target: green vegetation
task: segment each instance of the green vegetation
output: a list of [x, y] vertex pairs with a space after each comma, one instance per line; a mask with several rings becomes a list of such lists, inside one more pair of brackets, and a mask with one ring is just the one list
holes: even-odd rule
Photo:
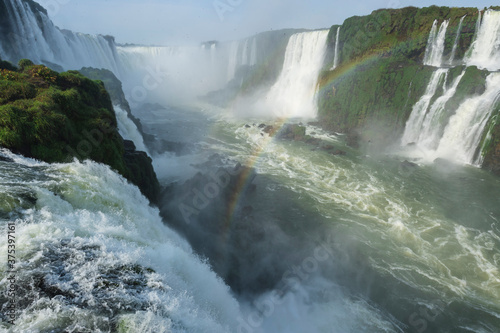
[[102, 81], [112, 100], [114, 104], [118, 105], [125, 110], [130, 110], [129, 104], [123, 92], [122, 85], [121, 81], [110, 71], [105, 69], [99, 69], [88, 67], [83, 68], [78, 71], [83, 75], [93, 80], [97, 80]]
[[[465, 16], [454, 59], [463, 59], [471, 45], [475, 34], [478, 12], [477, 8], [454, 8], [433, 6], [425, 8], [410, 7], [396, 10], [388, 9], [374, 11], [370, 16], [348, 18], [341, 27], [339, 39], [339, 66], [334, 70], [330, 69], [333, 59], [338, 25], [332, 26], [328, 38], [328, 47], [324, 69], [320, 75], [318, 101], [318, 124], [328, 129], [348, 134], [348, 138], [354, 138], [362, 142], [370, 142], [384, 146], [399, 138], [415, 104], [423, 94], [434, 68], [422, 65], [430, 30], [436, 19], [438, 26], [445, 20], [449, 20], [445, 43], [444, 59], [450, 59], [461, 18]], [[470, 66], [461, 81], [454, 96], [447, 103], [446, 108], [452, 112], [444, 113], [444, 117], [449, 117], [465, 99], [481, 94], [485, 91], [485, 79], [489, 72]], [[498, 114], [490, 120], [488, 134], [484, 134], [483, 145], [484, 167], [500, 174], [500, 127]], [[451, 84], [464, 70], [464, 66], [457, 66], [449, 70], [446, 85]], [[441, 83], [434, 99], [442, 94]], [[448, 118], [439, 121], [447, 122]]]
[[[474, 36], [478, 12], [476, 8], [453, 8], [432, 6], [427, 8], [410, 7], [396, 10], [388, 9], [374, 11], [370, 16], [348, 18], [341, 27], [339, 39], [339, 53], [340, 65], [334, 70], [330, 70], [338, 25], [331, 27], [328, 39], [327, 61], [324, 69], [320, 76], [320, 92], [318, 96], [319, 112], [319, 122], [326, 128], [357, 136], [363, 141], [370, 141], [385, 145], [400, 136], [414, 105], [423, 94], [433, 71], [431, 67], [423, 66], [423, 60], [430, 30], [436, 19], [440, 25], [445, 19], [450, 21], [446, 37], [444, 58], [450, 58], [461, 17], [465, 16], [456, 53], [456, 59], [462, 59]], [[468, 89], [476, 91], [481, 88], [475, 79], [479, 74], [471, 72], [466, 82], [474, 81], [474, 87], [466, 86], [459, 87], [461, 93], [468, 94]], [[461, 74], [462, 67], [459, 72], [453, 70], [451, 76]], [[452, 103], [460, 102], [456, 98]]]
[[120, 106], [123, 110], [127, 112], [128, 116], [134, 123], [144, 137], [145, 133], [143, 131], [141, 121], [133, 115], [129, 104], [126, 98], [122, 87], [122, 83], [111, 71], [104, 69], [99, 69], [88, 67], [83, 68], [78, 71], [83, 75], [93, 80], [99, 80], [103, 82], [105, 87], [109, 94], [114, 105]]
[[[19, 70], [0, 68], [0, 145], [20, 154], [48, 162], [67, 162], [76, 157], [81, 160], [90, 159], [110, 166], [139, 187], [147, 197], [154, 202], [159, 192], [159, 185], [151, 165], [151, 158], [143, 159], [139, 162], [124, 156], [125, 152], [123, 141], [117, 130], [117, 123], [110, 98], [102, 82], [90, 80], [76, 71], [58, 73], [42, 65], [34, 65], [31, 61], [24, 59], [19, 62]], [[142, 174], [137, 174], [137, 162], [149, 175], [147, 182]]]
[[411, 112], [413, 106], [423, 94], [433, 70], [415, 62], [401, 61], [377, 56], [358, 65], [354, 69], [338, 70], [339, 76], [331, 82], [329, 74], [324, 72], [320, 78], [320, 84], [322, 88], [319, 94], [319, 118], [324, 127], [334, 131], [346, 133], [358, 132], [363, 139], [384, 143], [400, 134]]
[[484, 168], [493, 172], [498, 175], [500, 175], [500, 101], [497, 107], [497, 113], [492, 117], [490, 121], [490, 125], [489, 129], [486, 134], [482, 144], [482, 154], [484, 158], [483, 167]]

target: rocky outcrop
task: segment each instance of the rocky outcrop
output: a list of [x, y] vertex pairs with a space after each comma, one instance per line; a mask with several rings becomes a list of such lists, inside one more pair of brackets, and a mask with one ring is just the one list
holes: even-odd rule
[[[185, 143], [169, 141], [158, 138], [152, 134], [146, 133], [140, 119], [134, 116], [122, 88], [122, 83], [111, 71], [104, 69], [99, 69], [86, 67], [79, 70], [80, 73], [93, 80], [98, 80], [102, 81], [111, 98], [113, 105], [119, 106], [122, 110], [126, 111], [128, 116], [136, 126], [142, 136], [147, 147], [151, 153], [160, 154], [166, 152], [172, 152], [179, 156], [192, 153], [195, 148], [192, 145]], [[140, 106], [143, 110], [150, 108], [156, 109], [162, 108], [162, 106], [145, 103]]]
[[16, 153], [51, 163], [72, 161], [75, 157], [80, 160], [90, 159], [110, 166], [140, 188], [143, 193], [153, 202], [157, 200], [159, 186], [149, 158], [131, 149], [125, 149], [122, 137], [118, 133], [116, 119], [110, 98], [102, 82], [93, 81], [74, 71], [58, 73], [42, 65], [34, 65], [30, 60], [20, 60], [19, 70], [1, 69], [0, 76], [0, 146], [7, 148]]
[[[453, 8], [432, 6], [427, 8], [410, 7], [396, 10], [378, 10], [367, 16], [348, 18], [341, 27], [339, 41], [339, 66], [333, 70], [328, 66], [320, 77], [320, 92], [318, 96], [319, 112], [319, 122], [325, 128], [350, 135], [362, 141], [386, 145], [400, 137], [413, 106], [423, 94], [434, 68], [422, 65], [430, 30], [434, 21], [450, 20], [445, 46], [445, 58], [450, 55], [461, 18], [466, 15], [463, 23], [460, 41], [456, 53], [456, 59], [462, 59], [474, 36], [478, 12], [477, 8]], [[333, 61], [337, 25], [330, 30], [328, 41], [329, 45], [328, 61]]]
[[262, 132], [272, 136], [274, 135], [276, 139], [281, 140], [286, 140], [303, 142], [309, 145], [313, 146], [312, 150], [324, 151], [332, 155], [344, 155], [347, 153], [341, 150], [326, 142], [322, 140], [306, 134], [306, 127], [301, 124], [285, 124], [279, 129], [271, 125], [262, 124], [258, 127], [262, 130]]
[[500, 104], [499, 106], [497, 114], [493, 116], [490, 128], [488, 132], [485, 137], [483, 144], [486, 148], [484, 152], [484, 157], [483, 168], [491, 171], [496, 174], [500, 176]]
[[84, 67], [78, 71], [83, 75], [93, 80], [98, 80], [102, 81], [105, 87], [109, 94], [113, 104], [118, 106], [122, 109], [127, 112], [128, 117], [132, 120], [137, 127], [140, 132], [144, 135], [142, 127], [140, 120], [133, 115], [129, 104], [124, 94], [122, 86], [122, 82], [110, 71], [106, 69], [99, 69], [88, 67]]
[[160, 193], [160, 186], [155, 173], [152, 163], [152, 159], [148, 156], [146, 152], [141, 151], [137, 151], [133, 142], [128, 140], [124, 140], [124, 162], [127, 169], [125, 177], [129, 179], [133, 179], [135, 184], [140, 188], [142, 193], [153, 202], [156, 203]]

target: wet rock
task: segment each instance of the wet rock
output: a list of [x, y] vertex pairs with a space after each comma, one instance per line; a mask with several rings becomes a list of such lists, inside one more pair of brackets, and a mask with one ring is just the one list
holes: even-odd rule
[[336, 156], [342, 156], [347, 154], [346, 152], [339, 149], [335, 149], [334, 151], [330, 151], [329, 154]]
[[263, 133], [264, 132], [268, 134], [272, 134], [273, 131], [274, 133], [274, 127], [270, 125], [268, 126], [267, 126], [263, 129]]
[[141, 191], [152, 203], [157, 204], [158, 202], [160, 190], [160, 186], [155, 173], [152, 163], [152, 159], [145, 152], [137, 151], [134, 142], [127, 140], [123, 140], [124, 148], [124, 162], [127, 168], [127, 172], [126, 177], [139, 187]]
[[410, 162], [407, 160], [406, 160], [400, 163], [400, 165], [401, 167], [406, 169], [413, 168], [418, 168], [418, 165], [416, 163]]
[[14, 160], [1, 154], [0, 155], [0, 162], [14, 162]]
[[304, 141], [310, 138], [309, 136], [306, 136], [306, 129], [305, 127], [298, 124], [285, 124], [277, 136], [280, 139], [299, 141]]

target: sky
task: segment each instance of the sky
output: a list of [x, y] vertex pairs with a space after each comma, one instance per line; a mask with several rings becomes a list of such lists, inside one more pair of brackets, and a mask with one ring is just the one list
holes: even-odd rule
[[118, 43], [133, 43], [149, 45], [174, 45], [196, 43], [212, 40], [226, 41], [244, 38], [260, 32], [285, 28], [302, 28], [309, 29], [328, 28], [335, 24], [341, 24], [346, 18], [356, 15], [368, 15], [374, 10], [382, 8], [399, 8], [409, 6], [421, 7], [435, 5], [457, 7], [477, 7], [482, 8], [494, 5], [493, 0], [458, 1], [440, 0], [362, 0], [358, 1], [338, 0], [35, 0], [47, 9], [50, 17], [58, 27], [84, 33], [110, 35], [115, 36]]

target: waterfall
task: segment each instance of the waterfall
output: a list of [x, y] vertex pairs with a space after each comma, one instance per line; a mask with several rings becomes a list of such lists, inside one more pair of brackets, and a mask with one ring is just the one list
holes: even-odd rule
[[137, 150], [145, 152], [149, 154], [149, 152], [145, 144], [142, 136], [137, 127], [128, 116], [126, 111], [119, 107], [115, 105], [114, 108], [117, 120], [119, 133], [124, 139], [133, 141], [135, 145]]
[[402, 144], [405, 145], [411, 143], [415, 143], [418, 139], [420, 135], [426, 114], [432, 99], [436, 93], [440, 82], [443, 82], [443, 79], [448, 75], [448, 69], [437, 69], [433, 74], [424, 94], [417, 103], [413, 106], [412, 112], [408, 121], [406, 125], [405, 131], [402, 138]]
[[451, 118], [439, 143], [437, 150], [437, 156], [441, 156], [450, 157], [459, 162], [471, 164], [479, 164], [481, 160], [475, 156], [485, 128], [492, 113], [496, 105], [500, 100], [500, 73], [491, 73], [486, 80], [486, 91], [481, 95], [472, 97], [463, 102], [455, 113]]
[[28, 4], [21, 0], [4, 0], [8, 13], [9, 21], [5, 22], [5, 26], [8, 27], [0, 41], [0, 49], [3, 49], [2, 55], [7, 60], [16, 63], [22, 58], [28, 58], [37, 63], [51, 63], [61, 65], [65, 70], [72, 69], [78, 69], [85, 67], [105, 68], [111, 70], [118, 75], [119, 67], [114, 40], [112, 37], [75, 33], [55, 27], [44, 11], [34, 12]]
[[238, 41], [234, 41], [230, 44], [229, 51], [229, 58], [228, 67], [227, 74], [228, 72], [227, 78], [227, 82], [231, 81], [234, 77], [236, 72], [236, 70], [238, 63], [238, 53], [239, 43]]
[[254, 37], [252, 43], [250, 54], [250, 61], [249, 65], [252, 66], [256, 64], [257, 62], [257, 38]]
[[214, 43], [211, 45], [210, 52], [211, 65], [214, 65], [215, 63], [217, 51], [217, 45]]
[[257, 62], [257, 40], [254, 36], [252, 39], [248, 38], [244, 40], [238, 41], [234, 41], [229, 44], [228, 60], [227, 65], [227, 82], [231, 81], [234, 78], [239, 67], [244, 66], [254, 66]]
[[247, 38], [244, 42], [243, 46], [242, 53], [241, 65], [245, 65], [248, 64], [248, 50], [249, 52], [248, 44], [248, 40]]
[[286, 50], [284, 63], [282, 71], [277, 81], [271, 88], [266, 98], [269, 107], [273, 110], [273, 115], [281, 117], [315, 117], [317, 113], [317, 109], [315, 97], [318, 76], [323, 64], [326, 47], [326, 43], [328, 31], [317, 31], [300, 33], [292, 35], [288, 43]]
[[445, 108], [447, 102], [455, 95], [458, 85], [465, 74], [467, 70], [463, 70], [461, 74], [454, 80], [448, 89], [444, 88], [444, 94], [437, 99], [430, 107], [428, 113], [426, 114], [420, 129], [416, 142], [420, 147], [424, 147], [426, 149], [435, 149], [443, 132], [443, 128], [446, 124], [446, 122], [449, 118], [448, 112], [450, 111]]
[[334, 60], [332, 70], [338, 67], [338, 61], [339, 43], [340, 27], [338, 27], [336, 35], [335, 47]]
[[437, 20], [435, 20], [432, 27], [431, 32], [429, 36], [428, 43], [424, 59], [424, 64], [431, 66], [439, 67], [442, 65], [442, 61], [444, 50], [446, 33], [449, 23], [448, 19], [442, 23], [438, 32], [437, 27]]
[[475, 66], [492, 71], [500, 70], [500, 11], [487, 10], [484, 14], [482, 20], [478, 19], [479, 28], [477, 31], [477, 36], [471, 47], [470, 55], [466, 58], [466, 64], [469, 66]]
[[[480, 166], [482, 162], [481, 154], [477, 153], [484, 131], [487, 126], [500, 98], [500, 73], [491, 73], [486, 80], [486, 90], [483, 94], [469, 97], [455, 110], [446, 110], [446, 104], [455, 95], [458, 85], [465, 74], [465, 70], [451, 84], [447, 89], [445, 85], [442, 94], [430, 106], [430, 101], [436, 97], [437, 88], [442, 77], [448, 73], [448, 69], [440, 68], [434, 72], [424, 95], [414, 107], [407, 123], [402, 139], [402, 144], [415, 143], [419, 151], [424, 153], [424, 158], [444, 157], [458, 162]], [[482, 18], [479, 12], [475, 38], [464, 60], [466, 66], [474, 66], [491, 71], [500, 70], [500, 11], [487, 10]], [[443, 49], [442, 42], [448, 22], [444, 21], [437, 33], [437, 21], [435, 21], [431, 30], [425, 56], [425, 64], [440, 67]], [[448, 64], [453, 64], [464, 16], [460, 22], [452, 53]]]
[[461, 18], [457, 31], [454, 43], [448, 64], [451, 66], [453, 63], [455, 59], [456, 52], [460, 38], [461, 33], [464, 19], [465, 19], [466, 15]]

